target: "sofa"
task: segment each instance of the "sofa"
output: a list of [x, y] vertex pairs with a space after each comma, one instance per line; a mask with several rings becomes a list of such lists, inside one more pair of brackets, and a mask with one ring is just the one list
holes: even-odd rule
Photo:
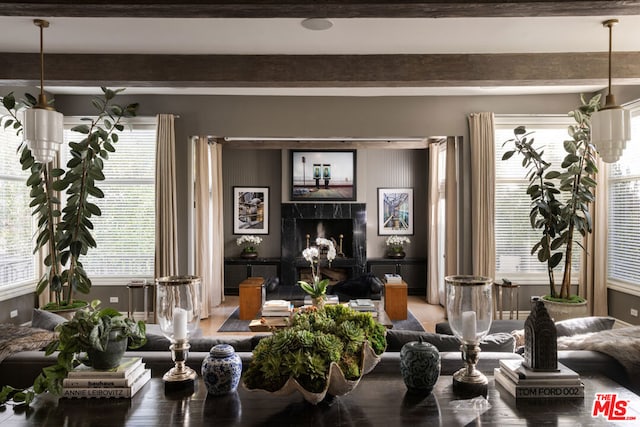
[[[408, 342], [421, 340], [435, 345], [441, 353], [441, 375], [451, 375], [463, 366], [458, 339], [447, 333], [447, 324], [441, 324], [436, 328], [442, 333], [432, 333], [390, 329], [387, 333], [387, 348], [375, 370], [399, 373], [400, 351], [402, 346]], [[600, 352], [594, 351], [580, 350], [578, 351], [558, 351], [558, 358], [560, 362], [584, 375], [601, 374], [606, 376], [636, 392], [640, 391], [640, 385], [632, 380], [623, 367], [616, 359]], [[17, 387], [25, 387], [30, 385], [43, 368], [52, 364], [56, 354], [46, 356], [41, 349], [15, 352], [0, 362], [0, 386], [8, 384]], [[516, 337], [508, 331], [515, 324], [494, 322], [493, 329], [480, 344], [481, 352], [477, 368], [486, 374], [492, 374], [501, 359], [515, 359], [522, 360], [522, 356], [516, 352]], [[222, 334], [209, 337], [195, 336], [190, 341], [191, 349], [186, 363], [198, 372], [211, 347], [217, 344], [226, 343], [232, 345], [241, 358], [245, 367], [251, 361], [251, 352], [262, 338], [269, 335], [264, 333], [251, 336], [244, 335]], [[142, 356], [147, 367], [151, 368], [153, 376], [161, 376], [173, 366], [169, 349], [169, 341], [159, 333], [156, 325], [150, 325], [147, 344], [140, 349], [127, 351], [128, 356]], [[55, 325], [48, 314], [35, 311], [32, 327], [38, 330], [47, 329], [52, 330]], [[582, 332], [586, 328], [610, 328], [613, 324], [612, 319], [605, 322], [595, 321], [578, 323], [574, 325], [576, 331]], [[561, 324], [559, 330], [570, 332], [571, 324]]]

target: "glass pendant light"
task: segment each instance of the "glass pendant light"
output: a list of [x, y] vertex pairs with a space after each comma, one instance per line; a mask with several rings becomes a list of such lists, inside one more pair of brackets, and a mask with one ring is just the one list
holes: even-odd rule
[[43, 29], [49, 27], [49, 22], [41, 19], [35, 19], [34, 24], [40, 28], [40, 92], [37, 103], [34, 107], [25, 110], [23, 118], [23, 139], [27, 144], [35, 159], [39, 162], [45, 164], [51, 162], [54, 158], [59, 146], [63, 143], [63, 114], [56, 111], [53, 107], [48, 104], [44, 90], [44, 64], [43, 41]]
[[600, 156], [605, 163], [614, 163], [619, 160], [623, 151], [626, 147], [626, 143], [631, 139], [630, 130], [630, 112], [622, 107], [616, 105], [614, 96], [611, 92], [611, 72], [612, 68], [611, 64], [612, 52], [612, 27], [619, 21], [616, 19], [611, 19], [603, 22], [604, 26], [609, 28], [609, 52], [608, 93], [604, 107], [591, 115], [591, 140], [598, 151]]

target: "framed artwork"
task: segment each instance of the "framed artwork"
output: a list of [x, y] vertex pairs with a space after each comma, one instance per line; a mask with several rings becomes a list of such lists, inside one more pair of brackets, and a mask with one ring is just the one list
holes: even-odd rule
[[356, 201], [356, 150], [317, 151], [307, 150], [291, 150], [291, 200], [296, 201]]
[[269, 234], [268, 226], [269, 224], [269, 187], [233, 187], [233, 234]]
[[378, 235], [414, 235], [413, 216], [413, 188], [378, 188]]

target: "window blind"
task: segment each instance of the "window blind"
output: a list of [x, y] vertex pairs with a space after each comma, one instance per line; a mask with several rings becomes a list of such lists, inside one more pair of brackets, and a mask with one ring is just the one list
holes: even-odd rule
[[31, 215], [29, 189], [26, 185], [26, 181], [29, 175], [30, 171], [22, 171], [17, 150], [22, 140], [21, 134], [19, 137], [12, 128], [4, 129], [0, 126], [0, 290], [6, 290], [17, 285], [35, 281], [37, 277], [35, 258], [32, 254], [33, 248], [32, 237], [36, 230]]
[[[498, 277], [527, 276], [547, 282], [546, 263], [540, 263], [535, 253], [531, 255], [531, 249], [541, 236], [541, 229], [532, 229], [529, 218], [531, 207], [531, 200], [526, 191], [528, 184], [526, 177], [527, 171], [522, 165], [523, 157], [516, 154], [504, 162], [501, 158], [505, 152], [514, 149], [513, 143], [503, 144], [513, 137], [513, 129], [519, 125], [525, 125], [528, 132], [534, 131], [535, 147], [544, 147], [544, 159], [552, 164], [551, 168], [558, 171], [565, 154], [562, 141], [569, 139], [567, 126], [572, 123], [571, 119], [552, 117], [548, 120], [532, 116], [514, 118], [497, 116], [495, 134], [496, 152], [495, 227], [496, 249], [496, 272]], [[572, 271], [579, 272], [581, 248], [575, 244]], [[555, 272], [556, 282], [561, 282], [562, 268], [557, 268]]]
[[[94, 225], [94, 237], [98, 245], [80, 259], [90, 278], [125, 277], [153, 277], [155, 238], [155, 157], [156, 137], [155, 122], [141, 124], [137, 123], [125, 128], [119, 135], [119, 140], [115, 145], [116, 151], [109, 154], [109, 159], [104, 162], [105, 180], [96, 183], [103, 191], [106, 197], [93, 201], [100, 207], [102, 215], [91, 219]], [[70, 126], [65, 132], [65, 140], [79, 140], [83, 136], [70, 130]]]
[[638, 160], [640, 156], [640, 109], [633, 111], [632, 122], [632, 138], [619, 161], [609, 166], [609, 177], [608, 252], [607, 256], [608, 278], [636, 285], [640, 285], [640, 225], [640, 164]]

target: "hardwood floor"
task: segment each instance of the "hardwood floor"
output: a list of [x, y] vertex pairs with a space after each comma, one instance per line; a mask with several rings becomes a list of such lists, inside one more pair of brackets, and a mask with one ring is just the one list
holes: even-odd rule
[[[408, 308], [421, 323], [425, 330], [429, 332], [434, 332], [436, 323], [444, 321], [444, 308], [438, 305], [432, 305], [427, 303], [423, 297], [413, 296], [408, 296]], [[219, 328], [229, 316], [238, 306], [239, 296], [226, 296], [224, 302], [219, 306], [213, 309], [209, 318], [201, 321], [200, 326], [205, 336], [216, 334], [225, 334], [217, 332]], [[231, 332], [226, 334], [233, 335], [251, 335], [254, 333], [248, 332]]]

